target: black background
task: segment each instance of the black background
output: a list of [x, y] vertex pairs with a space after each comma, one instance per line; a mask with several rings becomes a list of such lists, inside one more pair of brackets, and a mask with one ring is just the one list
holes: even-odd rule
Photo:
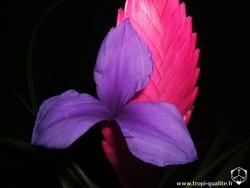
[[[250, 33], [250, 9], [244, 1], [186, 0], [188, 15], [193, 16], [193, 30], [198, 33], [198, 46], [201, 50], [201, 55], [199, 63], [201, 74], [198, 83], [200, 90], [196, 103], [194, 113], [189, 125], [190, 132], [196, 144], [208, 141], [214, 138], [219, 129], [222, 128], [228, 140], [223, 147], [225, 152], [234, 146], [249, 138], [250, 97], [249, 93], [250, 63], [249, 57]], [[86, 92], [96, 96], [92, 73], [97, 53], [102, 40], [111, 27], [115, 25], [116, 12], [119, 7], [123, 7], [125, 1], [119, 0], [101, 1], [65, 0], [46, 16], [39, 28], [33, 50], [33, 67], [35, 88], [39, 104], [47, 98], [72, 88], [82, 92]], [[7, 22], [6, 32], [2, 35], [7, 41], [5, 59], [0, 63], [4, 69], [3, 78], [4, 86], [2, 102], [2, 120], [0, 128], [0, 136], [20, 139], [29, 143], [35, 118], [27, 110], [15, 95], [12, 88], [29, 103], [26, 66], [27, 62], [27, 52], [34, 27], [47, 8], [57, 1], [52, 0], [34, 1], [24, 0], [22, 1], [9, 1], [4, 7], [4, 18]], [[25, 152], [13, 149], [3, 145], [0, 151], [0, 171], [4, 174], [0, 176], [0, 182], [8, 187], [60, 187], [56, 177], [50, 170], [50, 166], [46, 160]], [[84, 165], [90, 175], [99, 185], [111, 187], [117, 185], [116, 179], [101, 150], [100, 142], [101, 136], [97, 126], [69, 149], [70, 156]], [[200, 160], [192, 165], [196, 166], [201, 161], [208, 147], [198, 149]], [[249, 163], [242, 162], [245, 168], [249, 168]]]

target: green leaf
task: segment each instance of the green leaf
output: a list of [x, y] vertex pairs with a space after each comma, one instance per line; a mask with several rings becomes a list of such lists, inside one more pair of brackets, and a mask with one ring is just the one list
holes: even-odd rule
[[71, 188], [76, 186], [74, 185], [78, 185], [77, 187], [95, 188], [99, 188], [98, 187], [86, 174], [80, 167], [77, 163], [65, 157], [62, 152], [61, 156], [60, 157], [54, 154], [53, 151], [40, 147], [35, 146], [31, 144], [20, 140], [9, 138], [4, 137], [0, 137], [0, 145], [11, 147], [15, 149], [17, 149], [31, 153], [34, 153], [46, 159], [53, 167], [57, 173], [60, 182], [64, 188]]
[[73, 184], [71, 180], [70, 182], [70, 179], [66, 176], [62, 174], [57, 175], [59, 176], [59, 180], [63, 188], [75, 188], [74, 184]]
[[40, 27], [43, 22], [48, 15], [59, 5], [63, 2], [64, 2], [64, 0], [60, 0], [50, 6], [44, 13], [38, 21], [34, 28], [28, 50], [27, 67], [27, 76], [28, 88], [31, 102], [32, 106], [32, 111], [35, 112], [37, 111], [37, 105], [36, 94], [34, 84], [34, 78], [32, 61], [33, 57], [33, 50], [35, 42], [36, 37], [38, 33]]
[[91, 180], [87, 176], [82, 170], [78, 164], [72, 161], [71, 164], [72, 169], [75, 174], [79, 177], [79, 180], [89, 188], [98, 188], [98, 186]]
[[29, 152], [39, 152], [42, 151], [38, 148], [34, 146], [33, 145], [23, 141], [11, 138], [4, 137], [0, 137], [0, 145], [4, 145], [12, 147], [23, 150]]
[[79, 179], [77, 175], [78, 174], [76, 174], [67, 166], [65, 167], [61, 170], [62, 171], [58, 173], [59, 179], [61, 181], [63, 177], [64, 181], [66, 181], [72, 185], [70, 186], [77, 185], [79, 187], [86, 187], [85, 184], [82, 183]]
[[65, 166], [61, 168], [62, 169], [58, 171], [58, 176], [61, 183], [64, 187], [69, 186], [74, 186], [88, 188], [98, 188], [98, 186], [91, 180], [90, 179], [80, 167], [78, 164], [70, 160], [68, 160]]
[[216, 167], [224, 161], [230, 157], [236, 152], [240, 151], [240, 150], [245, 148], [246, 147], [250, 144], [250, 139], [249, 139], [244, 142], [238, 145], [224, 154], [218, 158], [209, 163], [209, 167], [208, 165], [193, 178], [193, 181], [199, 181], [203, 178], [209, 173]]
[[26, 108], [34, 117], [35, 115], [35, 111], [33, 109], [25, 100], [14, 88], [11, 88], [11, 90], [14, 94], [19, 100]]
[[172, 177], [175, 173], [176, 171], [176, 167], [174, 166], [170, 167], [169, 167], [164, 174], [160, 180], [160, 182], [158, 186], [158, 188], [164, 188], [166, 187], [168, 182]]
[[198, 170], [197, 170], [196, 174], [200, 174], [200, 172], [202, 172], [205, 168], [206, 170], [207, 165], [214, 160], [217, 156], [217, 155], [223, 144], [225, 136], [225, 130], [221, 127], [220, 127], [217, 133], [216, 137], [213, 142], [201, 163], [199, 166]]
[[222, 180], [224, 181], [229, 180], [231, 179], [230, 172], [231, 170], [240, 165], [243, 160], [244, 162], [244, 159], [249, 160], [247, 159], [246, 158], [246, 157], [250, 149], [246, 147], [244, 148], [243, 148], [239, 151], [235, 153], [235, 154], [218, 174], [216, 178], [215, 177], [214, 181], [218, 181]]
[[6, 146], [8, 146], [8, 148], [12, 148], [15, 149], [20, 150], [40, 156], [45, 159], [56, 167], [58, 168], [62, 163], [63, 165], [63, 160], [62, 158], [58, 158], [51, 150], [48, 150], [48, 149], [33, 145], [29, 143], [16, 139], [4, 137], [0, 137], [0, 147], [1, 145]]

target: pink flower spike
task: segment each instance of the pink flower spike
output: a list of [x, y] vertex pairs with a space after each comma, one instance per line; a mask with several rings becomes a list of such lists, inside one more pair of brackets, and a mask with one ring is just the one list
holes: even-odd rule
[[[119, 10], [118, 19], [120, 24], [123, 17], [123, 19], [129, 18], [134, 28], [144, 40], [151, 50], [154, 63], [154, 70], [151, 79], [144, 90], [130, 102], [143, 101], [168, 102], [174, 104], [181, 112], [183, 116], [191, 109], [194, 101], [193, 93], [195, 85], [194, 80], [197, 81], [197, 64], [199, 56], [198, 49], [195, 49], [196, 39], [196, 34], [192, 32], [192, 22], [191, 17], [186, 17], [186, 9], [184, 3], [179, 4], [179, 0], [126, 0], [125, 11]], [[192, 75], [195, 75], [195, 79]]]

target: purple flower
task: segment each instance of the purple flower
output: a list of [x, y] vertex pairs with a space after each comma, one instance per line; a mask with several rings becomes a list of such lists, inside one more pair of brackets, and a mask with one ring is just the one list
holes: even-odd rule
[[66, 91], [60, 95], [47, 99], [40, 107], [33, 132], [32, 139], [33, 144], [40, 145], [49, 148], [56, 148], [61, 149], [69, 146], [93, 126], [97, 123], [105, 120], [114, 121], [118, 124], [129, 148], [133, 155], [146, 162], [159, 166], [164, 166], [170, 164], [178, 164], [190, 162], [196, 159], [196, 151], [186, 126], [180, 113], [174, 105], [164, 102], [128, 102], [136, 93], [144, 88], [150, 78], [152, 71], [153, 64], [150, 52], [148, 48], [132, 27], [128, 19], [110, 31], [102, 43], [98, 56], [94, 74], [95, 81], [97, 85], [97, 93], [100, 101], [87, 94], [81, 94], [73, 90]]

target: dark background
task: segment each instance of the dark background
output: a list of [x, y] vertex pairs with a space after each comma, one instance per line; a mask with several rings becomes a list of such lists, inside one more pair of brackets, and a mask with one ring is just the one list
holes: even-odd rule
[[[190, 168], [194, 170], [201, 162], [219, 130], [223, 130], [224, 141], [218, 155], [221, 155], [245, 140], [249, 138], [250, 133], [249, 129], [250, 105], [249, 95], [250, 67], [249, 55], [250, 35], [250, 9], [244, 1], [186, 0], [187, 11], [193, 18], [193, 28], [198, 34], [198, 46], [201, 50], [199, 65], [201, 69], [201, 74], [198, 83], [200, 91], [189, 127], [190, 131], [198, 150], [199, 160], [189, 165], [183, 167], [182, 178], [191, 178], [193, 175], [188, 172]], [[35, 89], [37, 96], [37, 100], [39, 104], [47, 98], [58, 94], [68, 89], [75, 89], [81, 92], [86, 92], [96, 96], [92, 73], [97, 53], [102, 40], [111, 27], [115, 25], [116, 12], [119, 7], [123, 7], [125, 1], [119, 0], [100, 1], [66, 0], [50, 12], [41, 23], [34, 43], [32, 63], [33, 67]], [[51, 0], [42, 0], [38, 1], [24, 0], [22, 1], [9, 1], [4, 7], [4, 18], [7, 24], [3, 37], [8, 41], [6, 47], [6, 59], [1, 62], [4, 68], [3, 79], [4, 88], [2, 102], [2, 120], [0, 128], [0, 136], [17, 139], [28, 142], [30, 141], [33, 126], [35, 118], [25, 107], [16, 96], [15, 92], [30, 104], [28, 89], [26, 63], [27, 65], [27, 53], [34, 28], [38, 21], [47, 9], [57, 1]], [[27, 152], [5, 144], [0, 144], [0, 186], [7, 187], [60, 187], [59, 181], [47, 159], [38, 155]], [[97, 126], [66, 151], [67, 155], [81, 164], [91, 178], [103, 187], [114, 187], [118, 186], [116, 178], [101, 149], [100, 140], [102, 139]], [[249, 162], [243, 159], [234, 166], [240, 165], [249, 170]], [[55, 151], [55, 155], [65, 155], [64, 151]], [[223, 162], [216, 170], [223, 169]]]

